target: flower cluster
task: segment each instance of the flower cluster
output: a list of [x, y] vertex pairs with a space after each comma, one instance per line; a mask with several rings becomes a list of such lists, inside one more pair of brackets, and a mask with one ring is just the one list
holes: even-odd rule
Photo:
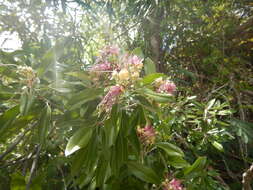
[[131, 86], [136, 80], [140, 78], [140, 73], [142, 69], [143, 65], [142, 60], [138, 56], [130, 54], [120, 54], [120, 49], [116, 46], [107, 46], [100, 52], [100, 56], [96, 59], [96, 64], [91, 67], [90, 72], [92, 78], [96, 83], [100, 78], [105, 80], [101, 80], [104, 84], [108, 84], [109, 80], [115, 80], [116, 85], [111, 87], [109, 91], [103, 99], [99, 105], [100, 111], [104, 111], [109, 112], [113, 106], [116, 102], [123, 89]]
[[123, 87], [119, 86], [115, 85], [117, 86], [112, 86], [109, 91], [104, 97], [100, 103], [98, 107], [99, 107], [100, 112], [106, 110], [104, 111], [109, 112], [114, 104], [116, 103], [117, 99], [119, 96], [123, 91]]
[[174, 94], [176, 90], [176, 86], [172, 81], [168, 80], [164, 80], [161, 78], [159, 78], [155, 80], [155, 84], [156, 90], [158, 93], [165, 93], [171, 95], [173, 95]]
[[147, 125], [143, 128], [139, 128], [137, 129], [137, 133], [142, 144], [149, 145], [154, 144], [156, 136], [156, 133], [154, 129], [151, 125]]
[[30, 89], [33, 85], [37, 80], [36, 74], [34, 70], [31, 67], [27, 66], [20, 66], [17, 68], [17, 72], [21, 77], [22, 81], [24, 81], [26, 85], [27, 85]]
[[112, 78], [115, 79], [118, 84], [127, 85], [128, 85], [134, 82], [138, 79], [140, 78], [140, 73], [142, 69], [143, 65], [143, 59], [140, 59], [138, 56], [134, 55], [130, 55], [126, 54], [122, 59], [123, 62], [122, 63], [120, 66], [120, 70], [118, 71], [115, 70], [112, 75]]
[[98, 77], [99, 77], [104, 73], [109, 73], [116, 69], [117, 66], [116, 59], [119, 54], [119, 48], [116, 46], [107, 46], [100, 52], [100, 56], [96, 59], [96, 64], [92, 66], [90, 70], [91, 72], [92, 73]]
[[105, 71], [111, 71], [112, 70], [112, 66], [110, 62], [105, 61], [104, 63], [97, 64], [92, 67], [91, 69], [91, 71], [96, 72], [102, 71], [100, 72]]
[[182, 187], [184, 186], [182, 185], [180, 180], [174, 178], [170, 181], [169, 182], [167, 178], [165, 181], [164, 183], [163, 181], [163, 190], [182, 190], [186, 189]]

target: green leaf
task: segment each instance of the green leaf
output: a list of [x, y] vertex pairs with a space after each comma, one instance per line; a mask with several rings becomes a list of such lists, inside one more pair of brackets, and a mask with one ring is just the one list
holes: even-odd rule
[[153, 82], [158, 78], [166, 76], [165, 74], [161, 73], [151, 73], [153, 74], [149, 74], [143, 77], [143, 79], [141, 81], [142, 84], [145, 85], [151, 84]]
[[221, 152], [224, 152], [224, 148], [223, 148], [222, 144], [221, 144], [216, 141], [215, 141], [213, 142], [212, 143], [212, 144], [215, 148]]
[[143, 59], [144, 57], [144, 55], [141, 48], [139, 47], [135, 48], [132, 52], [132, 54], [136, 55], [141, 58]]
[[233, 127], [232, 130], [235, 131], [236, 134], [241, 137], [244, 142], [247, 143], [252, 142], [253, 136], [253, 123], [240, 120], [234, 118], [230, 120], [230, 125]]
[[147, 88], [142, 88], [144, 89], [139, 90], [140, 93], [145, 96], [145, 95], [154, 100], [160, 103], [166, 103], [170, 101], [171, 99], [172, 101], [173, 96], [167, 94], [157, 93], [153, 91], [152, 90]]
[[170, 143], [166, 142], [155, 143], [156, 146], [162, 149], [166, 152], [169, 157], [168, 158], [168, 163], [171, 165], [176, 168], [181, 168], [188, 167], [189, 165], [189, 163], [185, 160], [183, 158], [184, 154], [182, 150], [178, 147]]
[[100, 157], [100, 159], [97, 166], [96, 173], [96, 186], [98, 187], [102, 187], [102, 186], [104, 183], [107, 177], [107, 174], [109, 170], [109, 165], [108, 161], [103, 158], [105, 157]]
[[144, 70], [146, 75], [153, 74], [151, 73], [156, 73], [156, 66], [153, 61], [149, 58], [147, 58], [146, 60], [145, 58]]
[[93, 129], [92, 127], [82, 127], [82, 128], [75, 132], [75, 133], [70, 139], [67, 144], [65, 151], [65, 155], [67, 156], [82, 148], [84, 148], [89, 142], [92, 135]]
[[40, 64], [38, 69], [37, 70], [38, 77], [41, 78], [42, 75], [49, 69], [50, 65], [55, 64], [61, 56], [62, 56], [64, 52], [64, 48], [68, 42], [69, 39], [65, 38], [67, 39], [57, 41], [54, 47], [53, 47], [46, 52], [43, 56], [41, 60], [41, 64]]
[[88, 81], [90, 81], [90, 78], [88, 74], [83, 71], [78, 71], [80, 72], [76, 71], [77, 72], [69, 72], [64, 74], [75, 77], [81, 80]]
[[46, 140], [48, 134], [49, 128], [51, 117], [51, 107], [47, 104], [45, 108], [43, 110], [40, 117], [39, 124], [39, 140], [41, 144], [44, 144]]
[[153, 105], [143, 96], [135, 96], [136, 100], [138, 100], [138, 102], [141, 106], [150, 111], [156, 113], [154, 112], [159, 112], [159, 108], [155, 105]]
[[183, 158], [183, 157], [176, 156], [172, 156], [168, 158], [168, 163], [174, 167], [177, 168], [185, 168], [190, 166], [190, 164], [184, 159]]
[[105, 134], [105, 136], [106, 146], [111, 147], [115, 142], [119, 131], [119, 127], [114, 123], [110, 121], [112, 120], [108, 120], [105, 122], [104, 129], [103, 127]]
[[160, 184], [160, 179], [158, 175], [150, 168], [139, 163], [135, 162], [128, 162], [127, 165], [130, 171], [138, 178], [146, 182], [156, 184]]
[[6, 111], [0, 116], [0, 137], [1, 139], [4, 134], [5, 134], [5, 130], [8, 130], [9, 128], [16, 119], [19, 113], [19, 106], [15, 106]]
[[29, 111], [35, 99], [35, 98], [32, 93], [26, 92], [25, 92], [21, 94], [20, 103], [20, 112], [22, 116], [27, 115], [27, 114]]
[[184, 155], [183, 151], [178, 147], [170, 143], [166, 142], [159, 142], [161, 143], [156, 143], [155, 145], [160, 148], [164, 150], [169, 156], [176, 156], [183, 157]]
[[199, 157], [192, 165], [184, 170], [184, 174], [187, 175], [193, 172], [198, 172], [203, 170], [206, 164], [207, 159], [205, 158], [207, 157]]
[[120, 169], [124, 162], [127, 160], [128, 156], [128, 147], [127, 140], [124, 136], [124, 135], [121, 130], [121, 133], [119, 134], [116, 142], [115, 145], [112, 150], [112, 154], [111, 165], [112, 171], [114, 174], [115, 175], [119, 175]]
[[204, 111], [204, 119], [206, 119], [208, 111], [211, 109], [214, 104], [216, 100], [217, 99], [213, 99], [208, 102]]
[[100, 96], [103, 92], [103, 90], [101, 89], [86, 89], [84, 90], [79, 93], [73, 95], [69, 101], [68, 104], [70, 106], [70, 110], [75, 110], [73, 109], [79, 108], [85, 103], [89, 101], [95, 100], [96, 99], [100, 97]]

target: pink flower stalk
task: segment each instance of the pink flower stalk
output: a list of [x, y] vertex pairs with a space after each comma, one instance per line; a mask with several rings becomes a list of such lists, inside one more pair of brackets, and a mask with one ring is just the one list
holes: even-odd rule
[[106, 62], [99, 64], [94, 65], [91, 69], [91, 71], [111, 71], [112, 69], [111, 63], [110, 63], [106, 61]]
[[165, 183], [163, 190], [184, 190], [183, 185], [182, 187], [181, 181], [174, 178], [168, 183]]
[[99, 107], [106, 111], [106, 112], [110, 111], [112, 107], [116, 102], [119, 95], [123, 92], [123, 88], [120, 86], [112, 86], [109, 91], [105, 96], [99, 105]]
[[173, 82], [167, 81], [163, 83], [158, 87], [157, 92], [162, 93], [166, 93], [172, 95], [173, 95], [173, 94], [176, 90], [176, 86]]
[[122, 91], [122, 87], [120, 86], [112, 86], [109, 91], [108, 94], [109, 94], [113, 96], [118, 96]]

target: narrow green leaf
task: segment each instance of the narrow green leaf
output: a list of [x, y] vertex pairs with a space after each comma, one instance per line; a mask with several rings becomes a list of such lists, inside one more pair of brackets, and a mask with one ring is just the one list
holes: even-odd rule
[[215, 148], [221, 152], [224, 152], [224, 148], [223, 148], [222, 144], [221, 144], [216, 141], [215, 141], [213, 142], [212, 143], [212, 144]]
[[88, 74], [83, 71], [81, 72], [75, 71], [77, 72], [69, 72], [64, 74], [71, 76], [72, 76], [85, 81], [90, 81], [90, 78]]
[[20, 103], [20, 112], [22, 116], [27, 115], [27, 114], [29, 111], [34, 101], [35, 97], [33, 96], [34, 95], [28, 92], [25, 92], [21, 94]]
[[82, 128], [75, 132], [75, 133], [70, 139], [67, 144], [65, 151], [65, 155], [67, 156], [82, 148], [84, 148], [89, 142], [92, 135], [93, 128], [91, 127], [82, 127]]
[[172, 156], [168, 158], [168, 163], [172, 166], [176, 168], [185, 168], [190, 166], [190, 165], [187, 161], [182, 158], [184, 157], [176, 156]]
[[198, 172], [204, 169], [205, 165], [206, 165], [206, 161], [207, 161], [206, 157], [199, 157], [192, 165], [184, 170], [184, 174], [187, 175], [193, 172]]
[[69, 101], [68, 104], [70, 106], [70, 110], [73, 110], [80, 107], [85, 103], [89, 101], [95, 100], [96, 99], [100, 97], [100, 96], [103, 92], [103, 90], [101, 89], [86, 89], [84, 90], [79, 93], [73, 95]]
[[102, 186], [104, 183], [107, 177], [107, 174], [109, 170], [108, 171], [109, 164], [107, 160], [106, 160], [102, 157], [101, 157], [98, 163], [96, 171], [96, 186], [98, 187], [102, 187]]
[[143, 85], [147, 85], [150, 84], [156, 80], [156, 79], [167, 75], [163, 74], [164, 73], [152, 73], [150, 74], [149, 74], [143, 77], [144, 78], [140, 81]]
[[145, 95], [154, 100], [160, 103], [166, 103], [170, 101], [173, 97], [173, 96], [167, 94], [157, 93], [151, 90], [152, 89], [145, 88], [138, 91], [140, 92], [140, 93], [145, 96]]
[[150, 168], [139, 163], [135, 162], [128, 162], [127, 165], [130, 171], [138, 178], [146, 182], [156, 184], [160, 184], [160, 179], [154, 171]]
[[46, 105], [46, 106], [43, 110], [41, 114], [41, 116], [39, 122], [39, 140], [41, 144], [45, 144], [46, 139], [49, 131], [49, 127], [51, 118], [51, 107], [48, 105]]
[[184, 155], [183, 151], [178, 147], [170, 143], [166, 142], [159, 142], [161, 143], [156, 143], [155, 145], [160, 148], [164, 150], [169, 156], [176, 156], [183, 157]]
[[1, 139], [4, 134], [5, 134], [5, 130], [8, 130], [11, 125], [16, 119], [19, 113], [20, 113], [19, 110], [20, 110], [19, 105], [17, 106], [15, 106], [4, 112], [0, 117], [0, 137]]

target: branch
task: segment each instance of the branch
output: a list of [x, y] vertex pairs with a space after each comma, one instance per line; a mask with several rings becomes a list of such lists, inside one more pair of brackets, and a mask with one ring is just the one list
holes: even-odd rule
[[251, 181], [253, 178], [253, 164], [252, 164], [249, 169], [245, 172], [244, 172], [242, 176], [243, 176], [242, 184], [243, 186], [243, 190], [252, 190], [251, 185]]
[[41, 148], [41, 146], [40, 144], [37, 148], [36, 155], [33, 161], [32, 166], [30, 172], [30, 174], [27, 185], [26, 186], [26, 190], [29, 190], [32, 182], [32, 177], [33, 179], [34, 174], [37, 164]]
[[18, 65], [12, 64], [0, 64], [0, 66], [13, 66], [18, 67]]
[[33, 125], [29, 127], [17, 137], [15, 141], [11, 144], [3, 154], [0, 154], [0, 161], [7, 155], [15, 149], [16, 147], [22, 140], [25, 136], [27, 132], [31, 130], [34, 126], [35, 125]]

